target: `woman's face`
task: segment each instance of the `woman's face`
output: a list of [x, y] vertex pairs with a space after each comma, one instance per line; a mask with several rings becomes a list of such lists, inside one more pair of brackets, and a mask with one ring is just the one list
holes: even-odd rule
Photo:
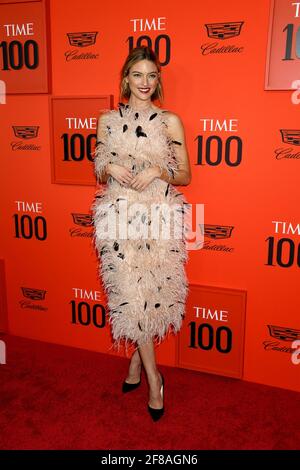
[[138, 62], [131, 67], [128, 75], [126, 79], [129, 84], [130, 89], [132, 94], [138, 99], [145, 100], [150, 100], [151, 96], [155, 91], [158, 83], [159, 73], [155, 64], [147, 59], [145, 59]]

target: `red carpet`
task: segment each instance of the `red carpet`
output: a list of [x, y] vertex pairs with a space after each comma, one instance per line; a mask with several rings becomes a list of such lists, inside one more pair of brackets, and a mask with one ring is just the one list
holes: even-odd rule
[[160, 421], [153, 423], [147, 411], [148, 386], [143, 372], [141, 388], [123, 396], [121, 392], [121, 384], [127, 373], [129, 360], [99, 353], [49, 344], [12, 336], [1, 336], [7, 346], [7, 365], [0, 365], [1, 382], [0, 391], [1, 410], [0, 423], [0, 449], [193, 449], [300, 449], [300, 393], [193, 371], [159, 366], [165, 377], [165, 414]]

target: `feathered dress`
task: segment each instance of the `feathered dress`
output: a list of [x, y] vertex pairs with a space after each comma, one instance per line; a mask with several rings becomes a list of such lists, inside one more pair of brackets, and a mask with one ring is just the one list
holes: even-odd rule
[[[189, 222], [183, 227], [184, 214], [190, 215], [190, 208], [183, 194], [177, 191], [175, 187], [157, 177], [142, 191], [121, 185], [117, 180], [109, 175], [106, 186], [102, 186], [96, 194], [92, 207], [93, 238], [99, 258], [99, 274], [108, 299], [108, 320], [112, 328], [113, 343], [111, 347], [118, 347], [125, 341], [126, 351], [128, 345], [137, 347], [152, 340], [156, 346], [172, 331], [176, 333], [180, 330], [185, 313], [185, 306], [188, 289], [188, 284], [184, 265], [189, 257], [183, 232], [190, 228]], [[102, 176], [107, 163], [113, 163], [127, 167], [135, 175], [141, 171], [154, 165], [166, 170], [170, 176], [175, 176], [177, 167], [175, 146], [183, 143], [171, 139], [167, 132], [167, 125], [164, 119], [164, 111], [150, 107], [142, 110], [134, 108], [128, 104], [118, 103], [118, 108], [106, 111], [104, 128], [105, 138], [97, 142], [94, 154], [94, 169], [96, 177]], [[166, 235], [162, 235], [164, 226], [168, 227]]]

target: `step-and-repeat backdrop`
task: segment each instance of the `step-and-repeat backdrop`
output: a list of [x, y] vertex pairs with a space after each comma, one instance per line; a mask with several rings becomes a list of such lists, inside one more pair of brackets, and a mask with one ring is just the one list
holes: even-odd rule
[[164, 102], [156, 104], [179, 115], [184, 125], [192, 172], [192, 184], [180, 188], [192, 206], [203, 204], [205, 221], [201, 225], [203, 241], [196, 250], [190, 250], [186, 268], [190, 287], [182, 329], [176, 336], [171, 334], [156, 350], [158, 363], [242, 379], [300, 391], [299, 236], [300, 88], [300, 3], [285, 0], [242, 2], [237, 0], [191, 1], [176, 8], [171, 0], [154, 0], [149, 5], [136, 1], [115, 3], [93, 0], [9, 1], [0, 1], [1, 121], [1, 224], [0, 281], [1, 285], [0, 330], [28, 338], [124, 356], [124, 350], [114, 351], [107, 315], [107, 300], [102, 288], [92, 235], [91, 208], [98, 186], [94, 175], [93, 156], [96, 140], [97, 119], [103, 109], [116, 108], [119, 101], [120, 70], [130, 50], [139, 45], [149, 45], [159, 56], [165, 95]]

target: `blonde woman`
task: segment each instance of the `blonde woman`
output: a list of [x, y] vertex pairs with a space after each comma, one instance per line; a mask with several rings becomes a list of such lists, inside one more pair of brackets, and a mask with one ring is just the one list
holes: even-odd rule
[[[174, 228], [182, 227], [183, 215], [187, 210], [187, 204], [183, 195], [174, 186], [191, 184], [191, 172], [183, 125], [178, 115], [154, 105], [154, 101], [163, 99], [161, 68], [155, 53], [148, 47], [143, 46], [132, 49], [121, 70], [120, 100], [128, 100], [124, 103], [120, 101], [117, 108], [101, 114], [98, 121], [97, 136], [94, 164], [95, 173], [100, 183], [108, 183], [99, 192], [93, 205], [94, 238], [99, 257], [100, 273], [108, 299], [109, 321], [112, 327], [113, 345], [118, 346], [123, 342], [134, 346], [128, 373], [122, 387], [123, 392], [128, 392], [137, 388], [141, 381], [142, 365], [145, 370], [149, 386], [148, 410], [153, 420], [158, 420], [164, 414], [164, 377], [156, 366], [155, 347], [172, 332], [176, 333], [180, 330], [184, 316], [188, 285], [184, 266], [188, 257], [184, 239], [176, 237]], [[169, 238], [153, 237], [151, 229], [163, 226], [170, 220], [164, 216], [163, 207], [172, 208], [171, 217], [173, 231]], [[121, 218], [127, 229], [126, 238], [120, 236]], [[117, 224], [116, 231], [111, 227]]]

